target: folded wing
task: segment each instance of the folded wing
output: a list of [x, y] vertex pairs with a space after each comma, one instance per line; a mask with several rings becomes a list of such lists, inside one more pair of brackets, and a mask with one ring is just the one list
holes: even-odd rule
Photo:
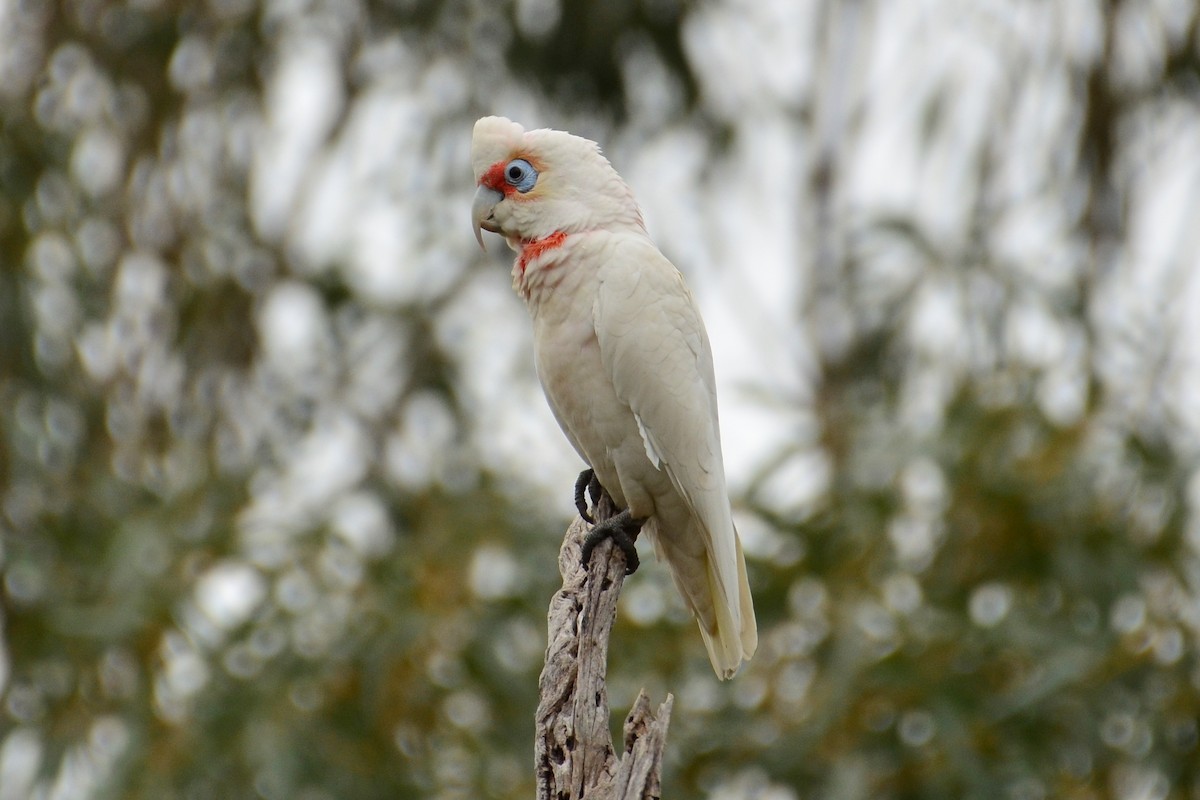
[[618, 398], [634, 412], [650, 462], [664, 470], [687, 508], [686, 519], [656, 519], [656, 545], [670, 567], [678, 587], [699, 622], [716, 674], [729, 678], [757, 646], [756, 626], [741, 548], [733, 522], [724, 477], [711, 349], [696, 303], [678, 271], [647, 238], [632, 235], [615, 247], [613, 259], [602, 269], [593, 315], [602, 364], [611, 376]]

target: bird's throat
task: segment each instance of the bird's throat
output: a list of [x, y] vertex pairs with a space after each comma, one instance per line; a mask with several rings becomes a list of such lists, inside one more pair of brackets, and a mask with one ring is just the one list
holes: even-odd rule
[[561, 231], [557, 231], [541, 238], [527, 241], [521, 241], [517, 262], [520, 273], [523, 276], [529, 264], [546, 253], [560, 247], [567, 240], [567, 234]]

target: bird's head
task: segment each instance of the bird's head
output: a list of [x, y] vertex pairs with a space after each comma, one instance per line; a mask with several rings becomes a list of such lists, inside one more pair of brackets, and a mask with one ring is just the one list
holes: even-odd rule
[[502, 234], [515, 249], [556, 233], [568, 234], [597, 229], [617, 229], [632, 226], [643, 230], [641, 216], [631, 191], [602, 154], [597, 143], [562, 131], [544, 129], [529, 131], [506, 118], [492, 116], [479, 119], [474, 126], [470, 156], [477, 188], [472, 210], [473, 223], [477, 239], [483, 247], [481, 229]]

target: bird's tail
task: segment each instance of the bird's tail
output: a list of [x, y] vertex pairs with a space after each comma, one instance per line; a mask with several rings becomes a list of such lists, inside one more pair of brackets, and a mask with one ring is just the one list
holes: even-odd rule
[[[734, 559], [727, 559], [730, 563], [720, 564], [706, 547], [695, 547], [708, 538], [694, 530], [663, 532], [657, 529], [649, 531], [659, 558], [667, 561], [676, 585], [693, 615], [697, 620], [706, 649], [717, 676], [723, 680], [733, 677], [743, 661], [749, 660], [757, 648], [758, 639], [755, 615], [740, 538], [734, 529]], [[700, 525], [694, 519], [691, 525]]]
[[715, 627], [710, 629], [703, 618], [698, 617], [701, 634], [713, 667], [719, 677], [724, 680], [733, 677], [742, 662], [751, 658], [757, 647], [757, 627], [741, 543], [735, 532], [737, 585], [731, 592], [722, 585], [722, 577], [710, 559], [706, 559], [706, 569], [710, 592], [713, 599]]

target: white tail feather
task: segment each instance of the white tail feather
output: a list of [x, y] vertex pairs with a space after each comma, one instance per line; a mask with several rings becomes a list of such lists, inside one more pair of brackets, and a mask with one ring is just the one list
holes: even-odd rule
[[757, 628], [740, 539], [735, 537], [736, 544], [738, 585], [732, 593], [722, 586], [718, 572], [710, 563], [706, 564], [710, 592], [713, 599], [715, 630], [710, 631], [698, 616], [702, 636], [712, 665], [719, 678], [723, 680], [733, 677], [742, 663], [750, 658], [757, 648]]
[[736, 570], [728, 571], [736, 574], [737, 586], [726, 587], [721, 580], [721, 570], [717, 569], [703, 544], [705, 538], [689, 526], [673, 535], [664, 536], [652, 518], [643, 530], [654, 544], [657, 557], [667, 562], [676, 585], [687, 606], [696, 619], [711, 663], [718, 677], [723, 680], [733, 677], [742, 663], [750, 658], [757, 648], [757, 628], [741, 543], [735, 532]]

